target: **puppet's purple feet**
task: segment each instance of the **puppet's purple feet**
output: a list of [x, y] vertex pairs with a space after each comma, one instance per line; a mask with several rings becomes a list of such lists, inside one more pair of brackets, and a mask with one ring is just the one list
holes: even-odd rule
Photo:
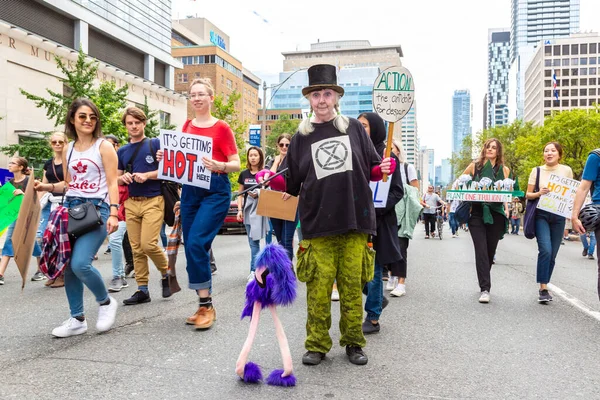
[[296, 377], [292, 374], [286, 377], [280, 376], [284, 373], [284, 369], [277, 369], [272, 371], [268, 377], [266, 381], [267, 384], [275, 386], [281, 386], [288, 387], [296, 385]]
[[257, 383], [263, 379], [262, 373], [260, 368], [257, 364], [250, 362], [249, 362], [245, 365], [244, 370], [244, 379], [243, 377], [244, 382], [249, 383]]

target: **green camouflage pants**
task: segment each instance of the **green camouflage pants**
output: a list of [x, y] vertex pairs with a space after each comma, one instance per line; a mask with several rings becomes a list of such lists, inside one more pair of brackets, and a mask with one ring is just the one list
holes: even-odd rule
[[308, 314], [306, 327], [307, 333], [305, 348], [309, 351], [328, 353], [332, 346], [332, 342], [329, 332], [331, 325], [331, 296], [333, 284], [336, 280], [340, 298], [341, 317], [339, 327], [341, 333], [340, 346], [350, 345], [363, 347], [367, 344], [362, 331], [362, 289], [365, 283], [373, 278], [374, 252], [372, 248], [368, 246], [368, 234], [352, 232], [344, 234], [303, 240], [300, 244], [297, 254], [298, 263], [297, 268], [298, 279], [307, 283], [307, 302]]

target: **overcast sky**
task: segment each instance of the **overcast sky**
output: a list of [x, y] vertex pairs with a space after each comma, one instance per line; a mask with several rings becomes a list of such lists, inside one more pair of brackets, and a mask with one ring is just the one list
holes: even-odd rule
[[[173, 0], [173, 18], [192, 16], [205, 17], [230, 36], [230, 53], [242, 62], [245, 67], [270, 84], [278, 83], [278, 74], [283, 68], [283, 52], [309, 49], [311, 43], [322, 41], [349, 40], [369, 40], [372, 45], [401, 45], [404, 55], [402, 62], [413, 74], [416, 92], [418, 132], [422, 145], [435, 149], [436, 166], [444, 158], [451, 156], [452, 108], [452, 96], [455, 89], [470, 89], [473, 106], [473, 132], [481, 131], [483, 123], [483, 98], [487, 89], [487, 50], [488, 28], [510, 28], [510, 0], [432, 0], [428, 1], [384, 0], [373, 3], [362, 1], [358, 7], [346, 6], [352, 2], [312, 0], [295, 1], [281, 0], [234, 0], [222, 1], [192, 0]], [[581, 30], [600, 32], [600, 0], [581, 0]]]

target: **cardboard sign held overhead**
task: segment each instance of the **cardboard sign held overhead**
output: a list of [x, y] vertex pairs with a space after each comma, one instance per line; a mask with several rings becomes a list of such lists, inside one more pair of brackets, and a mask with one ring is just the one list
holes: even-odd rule
[[34, 189], [33, 178], [33, 171], [26, 187], [18, 217], [16, 223], [12, 238], [14, 253], [14, 260], [18, 268], [22, 278], [22, 288], [24, 288], [28, 273], [28, 269], [33, 250], [40, 218], [41, 208], [37, 193]]
[[291, 221], [295, 221], [298, 204], [298, 197], [292, 196], [287, 200], [285, 202], [282, 198], [283, 193], [281, 192], [269, 190], [260, 190], [257, 210], [258, 215]]

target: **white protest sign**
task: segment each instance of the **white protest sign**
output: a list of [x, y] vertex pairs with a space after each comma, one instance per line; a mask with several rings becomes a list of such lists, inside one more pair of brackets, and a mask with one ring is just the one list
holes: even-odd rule
[[391, 174], [389, 179], [385, 182], [381, 181], [371, 181], [370, 186], [373, 196], [374, 208], [385, 208], [387, 202], [387, 198], [390, 190], [391, 184]]
[[571, 218], [574, 201], [577, 189], [581, 182], [572, 179], [551, 174], [549, 180], [547, 187], [549, 189], [549, 193], [540, 197], [537, 208], [567, 218]]
[[209, 189], [211, 180], [211, 171], [205, 168], [201, 158], [206, 157], [212, 160], [212, 149], [213, 143], [212, 138], [204, 136], [197, 135], [174, 131], [161, 130], [159, 138], [163, 152], [163, 157], [159, 165], [158, 172], [158, 179], [162, 179], [199, 187]]
[[462, 201], [481, 202], [498, 202], [496, 203], [511, 202], [512, 200], [512, 192], [488, 191], [469, 191], [451, 190], [446, 191], [446, 197], [447, 201], [458, 200]]
[[414, 82], [411, 74], [405, 67], [393, 66], [383, 71], [377, 78], [373, 87], [373, 109], [380, 117], [389, 122], [395, 123], [403, 118], [409, 111], [414, 101]]

